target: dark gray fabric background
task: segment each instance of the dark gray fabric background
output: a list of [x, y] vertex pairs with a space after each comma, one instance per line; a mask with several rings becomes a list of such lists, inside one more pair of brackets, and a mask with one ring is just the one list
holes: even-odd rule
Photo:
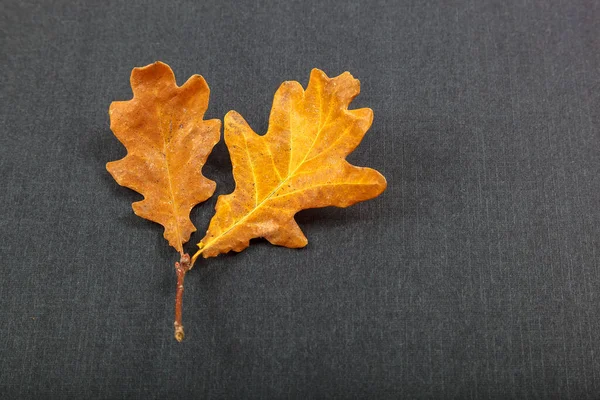
[[[0, 113], [1, 238], [0, 389], [3, 398], [453, 398], [461, 399], [514, 398], [600, 399], [600, 3], [591, 0], [286, 2], [88, 1], [3, 1], [0, 7], [2, 106]], [[299, 80], [304, 86], [314, 66], [334, 77], [347, 69], [362, 81], [362, 92], [352, 106], [373, 108], [375, 123], [350, 161], [378, 169], [388, 178], [388, 190], [379, 198], [345, 209], [327, 209], [303, 211], [296, 217], [311, 243], [303, 250], [280, 249], [258, 239], [244, 253], [207, 260], [187, 275], [184, 302], [185, 343], [172, 339], [176, 252], [162, 238], [162, 227], [134, 216], [130, 205], [142, 196], [115, 184], [103, 165], [126, 154], [109, 129], [108, 107], [111, 101], [131, 99], [130, 69], [159, 60], [170, 64], [180, 84], [195, 72], [204, 75], [212, 90], [207, 118], [222, 118], [229, 109], [238, 110], [258, 133], [266, 131], [273, 93], [284, 80]], [[231, 192], [233, 184], [227, 151], [222, 141], [210, 158], [204, 174], [218, 182], [217, 194]], [[192, 210], [192, 219], [198, 228], [187, 248], [193, 252], [212, 215], [216, 197]]]

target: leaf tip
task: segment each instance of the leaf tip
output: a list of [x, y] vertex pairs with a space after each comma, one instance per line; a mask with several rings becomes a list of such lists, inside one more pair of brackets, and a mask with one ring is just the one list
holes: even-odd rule
[[231, 110], [227, 112], [224, 118], [224, 120], [228, 120], [226, 119], [231, 118], [241, 117], [241, 116], [238, 112], [234, 110]]
[[206, 108], [208, 105], [208, 99], [210, 95], [210, 89], [207, 82], [203, 76], [198, 74], [194, 74], [180, 87], [184, 89], [189, 89], [194, 95], [201, 94], [206, 97], [206, 103], [207, 101]]
[[310, 75], [311, 79], [314, 75], [316, 77], [327, 78], [327, 74], [322, 70], [316, 67], [312, 69]]
[[315, 84], [320, 85], [324, 84], [329, 79], [326, 73], [323, 71], [317, 68], [313, 68], [310, 73], [307, 88], [308, 90], [308, 86], [315, 85]]
[[164, 80], [169, 84], [175, 85], [175, 78], [174, 73], [169, 65], [160, 61], [157, 61], [146, 66], [133, 68], [130, 78], [130, 83], [135, 96], [139, 88], [145, 86], [151, 87]]
[[375, 193], [373, 197], [376, 197], [382, 194], [387, 188], [387, 181], [384, 175], [379, 172], [380, 171], [374, 170], [374, 175], [372, 179], [372, 180], [375, 185]]
[[224, 124], [227, 132], [227, 127], [231, 128], [241, 126], [248, 126], [247, 123], [240, 113], [234, 110], [231, 110], [225, 115], [224, 120]]
[[107, 162], [105, 165], [106, 170], [112, 175], [112, 173], [113, 163], [116, 161], [109, 161], [111, 162]]

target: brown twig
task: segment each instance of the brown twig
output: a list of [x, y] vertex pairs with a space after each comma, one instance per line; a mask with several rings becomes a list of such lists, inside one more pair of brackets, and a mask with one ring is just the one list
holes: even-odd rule
[[184, 288], [184, 279], [185, 275], [191, 268], [190, 256], [187, 254], [181, 254], [180, 261], [175, 263], [175, 267], [177, 276], [177, 287], [176, 291], [175, 314], [174, 328], [175, 332], [174, 336], [177, 341], [180, 342], [185, 338], [184, 329], [182, 323], [182, 304]]

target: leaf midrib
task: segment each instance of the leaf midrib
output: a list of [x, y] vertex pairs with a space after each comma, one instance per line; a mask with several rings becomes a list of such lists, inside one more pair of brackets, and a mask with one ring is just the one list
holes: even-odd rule
[[[167, 149], [167, 143], [165, 133], [163, 129], [162, 124], [160, 124], [160, 119], [162, 119], [162, 113], [159, 107], [159, 114], [161, 117], [159, 120], [160, 131], [163, 142], [163, 150], [165, 165], [166, 165], [167, 177], [169, 185], [169, 192], [171, 199], [172, 208], [173, 216], [175, 224], [175, 231], [177, 238], [180, 252], [183, 252], [183, 242], [181, 232], [179, 226], [177, 211], [178, 207], [175, 197], [170, 169], [169, 165]], [[170, 134], [172, 131], [172, 119], [169, 120]]]

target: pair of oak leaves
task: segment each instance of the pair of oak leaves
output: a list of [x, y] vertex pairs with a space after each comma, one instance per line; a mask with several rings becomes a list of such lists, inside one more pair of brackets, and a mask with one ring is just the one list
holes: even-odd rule
[[189, 217], [191, 208], [213, 196], [217, 184], [202, 175], [201, 170], [213, 148], [220, 139], [221, 121], [216, 119], [203, 120], [209, 101], [209, 88], [202, 76], [194, 75], [181, 87], [177, 86], [173, 72], [167, 64], [157, 62], [145, 67], [133, 69], [131, 76], [133, 100], [112, 102], [109, 112], [112, 131], [128, 151], [123, 159], [107, 163], [107, 169], [118, 183], [144, 195], [144, 200], [133, 203], [134, 214], [164, 226], [164, 237], [182, 256], [176, 267], [178, 279], [175, 316], [175, 338], [180, 342], [184, 336], [181, 315], [184, 276], [201, 254], [205, 258], [233, 251], [239, 252], [248, 247], [251, 239], [261, 237], [273, 244], [293, 248], [303, 248], [308, 242], [294, 218], [296, 213], [304, 209], [331, 206], [345, 207], [377, 196], [386, 189], [386, 179], [376, 170], [351, 165], [345, 159], [359, 144], [372, 123], [373, 113], [369, 108], [348, 110], [348, 106], [360, 90], [360, 84], [348, 71], [332, 79], [319, 69], [313, 69], [306, 91], [295, 81], [284, 82], [275, 94], [267, 134], [257, 135], [239, 113], [231, 110], [224, 118], [224, 139], [230, 154], [236, 186], [231, 194], [219, 196], [212, 219], [205, 236], [198, 245], [199, 249], [191, 258], [184, 253], [183, 246], [196, 229]]

